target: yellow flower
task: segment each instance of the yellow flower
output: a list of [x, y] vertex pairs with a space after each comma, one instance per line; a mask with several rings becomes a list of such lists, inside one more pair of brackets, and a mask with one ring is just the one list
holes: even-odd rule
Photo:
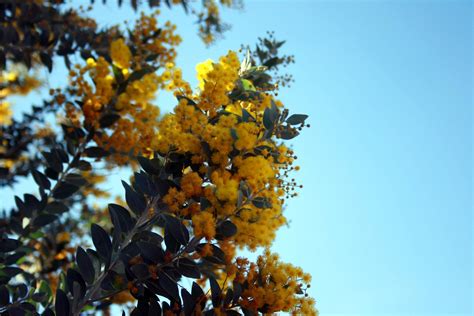
[[110, 53], [113, 63], [118, 67], [122, 69], [131, 67], [130, 66], [131, 56], [132, 58], [131, 52], [129, 48], [125, 43], [123, 39], [119, 39], [112, 42], [110, 48]]
[[194, 231], [195, 237], [205, 237], [208, 241], [214, 238], [216, 233], [215, 220], [214, 216], [210, 212], [203, 211], [192, 216], [192, 220]]
[[207, 59], [207, 60], [203, 62], [196, 65], [197, 77], [197, 78], [199, 82], [199, 87], [202, 91], [204, 89], [204, 85], [207, 78], [207, 74], [213, 70], [213, 60], [209, 59]]
[[11, 118], [13, 113], [11, 109], [10, 108], [10, 104], [7, 102], [2, 101], [0, 104], [0, 125], [10, 125], [12, 121]]

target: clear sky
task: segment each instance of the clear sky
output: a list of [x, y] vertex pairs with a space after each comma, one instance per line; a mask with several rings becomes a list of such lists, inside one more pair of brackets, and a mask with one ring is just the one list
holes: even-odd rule
[[[253, 43], [268, 30], [274, 30], [278, 38], [287, 40], [286, 51], [296, 56], [296, 64], [289, 69], [296, 80], [292, 87], [281, 92], [280, 97], [292, 112], [310, 114], [310, 127], [293, 144], [302, 169], [297, 177], [304, 186], [298, 198], [289, 201], [286, 214], [291, 221], [290, 227], [281, 229], [273, 248], [284, 260], [300, 266], [313, 275], [311, 292], [322, 315], [473, 315], [472, 167], [473, 5], [471, 1], [395, 1], [245, 1], [244, 11], [226, 11], [223, 16], [233, 26], [224, 39], [207, 50], [196, 35], [196, 26], [178, 9], [162, 12], [175, 20], [184, 39], [179, 49], [178, 62], [188, 80], [194, 80], [194, 65], [208, 58], [216, 59], [230, 49], [238, 49], [242, 43]], [[113, 24], [133, 16], [129, 8], [116, 9], [113, 0], [108, 5], [97, 5], [94, 16], [104, 23]], [[174, 104], [169, 97], [158, 97], [158, 102], [164, 110], [170, 110]], [[49, 81], [53, 87], [63, 79], [59, 76]]]

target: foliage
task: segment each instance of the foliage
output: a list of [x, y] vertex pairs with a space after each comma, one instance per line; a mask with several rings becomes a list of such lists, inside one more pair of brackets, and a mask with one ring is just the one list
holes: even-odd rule
[[[124, 32], [118, 27], [99, 29], [94, 20], [86, 17], [86, 10], [64, 9], [63, 1], [30, 1], [0, 3], [2, 43], [0, 55], [2, 62], [0, 93], [0, 185], [15, 187], [19, 177], [26, 177], [36, 184], [39, 191], [13, 197], [16, 207], [4, 211], [0, 221], [0, 315], [93, 315], [100, 311], [107, 315], [113, 303], [135, 315], [252, 315], [282, 312], [310, 315], [317, 313], [307, 292], [311, 278], [299, 268], [282, 262], [268, 250], [278, 229], [287, 222], [282, 210], [287, 199], [295, 195], [296, 182], [289, 175], [297, 169], [295, 153], [283, 143], [297, 136], [306, 123], [304, 114], [291, 114], [276, 97], [278, 86], [269, 72], [293, 59], [279, 56], [278, 49], [284, 43], [268, 38], [267, 52], [259, 46], [242, 59], [232, 50], [217, 61], [208, 60], [196, 66], [199, 88], [194, 89], [183, 79], [181, 69], [174, 64], [180, 39], [172, 22], [162, 22], [158, 11], [140, 17], [132, 27]], [[51, 90], [49, 98], [19, 119], [13, 118], [7, 98], [42, 87], [34, 70], [45, 65], [51, 72], [59, 55], [63, 57], [69, 70], [69, 85]], [[203, 1], [201, 11], [192, 10], [198, 17], [199, 31], [205, 43], [210, 43], [223, 29], [217, 1]], [[134, 170], [129, 182], [122, 181], [124, 195], [103, 208], [99, 199], [111, 197], [99, 185], [108, 179], [106, 173], [129, 166]], [[164, 89], [174, 94], [178, 102], [172, 113], [161, 115], [154, 101], [155, 95]], [[237, 254], [241, 249], [263, 250], [255, 263]], [[191, 11], [188, 1], [163, 1], [166, 6], [180, 5]], [[72, 65], [70, 57], [79, 54], [84, 60]], [[220, 0], [220, 6], [233, 6], [232, 0]], [[161, 1], [149, 1], [150, 8], [161, 5]], [[131, 8], [138, 9], [141, 3], [131, 0]], [[278, 81], [286, 81], [288, 77], [276, 76]]]

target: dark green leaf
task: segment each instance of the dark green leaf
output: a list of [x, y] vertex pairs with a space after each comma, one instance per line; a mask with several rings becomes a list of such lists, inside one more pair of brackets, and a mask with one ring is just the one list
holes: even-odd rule
[[165, 253], [163, 249], [158, 245], [148, 242], [138, 242], [137, 245], [140, 249], [140, 253], [143, 258], [156, 264], [164, 262]]
[[32, 175], [35, 181], [41, 188], [46, 189], [50, 189], [51, 185], [50, 181], [49, 180], [44, 174], [36, 170], [32, 170]]
[[38, 227], [42, 227], [47, 225], [53, 222], [57, 219], [57, 216], [52, 214], [39, 214], [33, 221], [33, 226]]
[[211, 202], [207, 199], [203, 197], [200, 197], [200, 209], [203, 210], [204, 210], [212, 206]]
[[130, 268], [132, 272], [137, 278], [139, 280], [145, 280], [151, 277], [148, 266], [149, 265], [142, 263], [134, 265]]
[[56, 294], [56, 299], [55, 306], [56, 316], [69, 316], [70, 312], [70, 306], [68, 298], [65, 292], [60, 289], [57, 289]]
[[45, 209], [47, 212], [52, 213], [60, 214], [65, 212], [68, 211], [68, 207], [64, 204], [62, 202], [54, 201], [48, 204], [47, 205]]
[[4, 274], [10, 278], [11, 278], [21, 273], [23, 273], [23, 271], [21, 268], [15, 267], [4, 267], [0, 269], [0, 273], [3, 274]]
[[197, 265], [194, 261], [188, 258], [180, 258], [175, 262], [175, 266], [179, 273], [186, 277], [193, 278], [197, 279], [201, 277], [201, 274]]
[[102, 227], [96, 224], [92, 224], [91, 229], [91, 234], [94, 245], [99, 255], [105, 262], [107, 266], [110, 262], [112, 251], [112, 244], [108, 234], [106, 232]]
[[225, 238], [228, 238], [234, 236], [237, 232], [237, 228], [235, 224], [228, 220], [227, 220], [223, 222], [217, 227], [217, 233]]
[[81, 175], [76, 173], [70, 173], [68, 174], [67, 174], [64, 181], [79, 187], [85, 185], [87, 182], [85, 178]]
[[182, 288], [181, 291], [181, 296], [183, 300], [184, 309], [184, 313], [186, 316], [189, 315], [193, 315], [193, 311], [196, 303], [191, 294], [184, 288]]
[[274, 127], [274, 117], [272, 113], [272, 109], [270, 108], [266, 108], [264, 112], [263, 118], [263, 122], [264, 126], [267, 130], [272, 130]]
[[92, 284], [94, 280], [95, 272], [95, 270], [92, 261], [87, 253], [82, 247], [78, 247], [76, 254], [76, 262], [81, 273], [84, 279], [87, 283]]
[[159, 272], [158, 277], [158, 281], [160, 285], [169, 295], [172, 298], [177, 302], [179, 302], [180, 301], [178, 288], [177, 283], [177, 282], [169, 277], [167, 273]]
[[146, 203], [145, 198], [130, 187], [126, 182], [122, 181], [122, 183], [125, 189], [126, 193], [126, 201], [131, 210], [136, 214], [140, 214], [144, 211], [146, 207]]
[[150, 67], [148, 68], [143, 68], [139, 70], [135, 71], [130, 75], [128, 79], [127, 78], [128, 83], [130, 83], [134, 81], [139, 80], [145, 76], [146, 75], [154, 72], [155, 70], [154, 68]]
[[69, 197], [76, 192], [79, 188], [78, 186], [65, 182], [59, 182], [53, 192], [53, 197], [57, 199], [64, 199]]
[[271, 204], [269, 200], [267, 198], [263, 197], [256, 197], [252, 199], [252, 204], [258, 208], [271, 208]]
[[219, 307], [221, 303], [222, 297], [222, 291], [218, 283], [214, 277], [210, 276], [209, 279], [210, 284], [211, 294], [212, 303], [214, 307]]
[[255, 121], [255, 119], [253, 117], [246, 109], [242, 108], [242, 121], [244, 122]]
[[51, 73], [52, 69], [52, 64], [53, 66], [52, 60], [48, 53], [46, 52], [40, 52], [40, 58], [42, 63], [47, 67], [49, 72]]
[[306, 119], [308, 118], [308, 115], [300, 114], [293, 114], [286, 120], [286, 124], [287, 123], [291, 125], [296, 125], [303, 124]]
[[87, 147], [84, 152], [87, 157], [92, 158], [100, 158], [109, 155], [109, 152], [104, 149], [100, 147]]
[[178, 218], [171, 216], [166, 216], [166, 221], [165, 230], [169, 232], [173, 237], [178, 242], [182, 245], [186, 245], [188, 243], [189, 239], [189, 233], [185, 225]]
[[110, 203], [108, 206], [109, 211], [114, 227], [120, 229], [121, 232], [125, 232], [125, 233], [129, 232], [132, 228], [134, 224], [134, 223], [127, 209], [119, 205]]
[[9, 304], [10, 302], [10, 295], [8, 290], [5, 285], [1, 285], [0, 288], [0, 306], [5, 306]]
[[3, 253], [9, 252], [14, 250], [16, 249], [20, 246], [20, 242], [17, 240], [9, 238], [5, 238], [0, 240], [0, 252]]
[[157, 160], [151, 160], [141, 156], [138, 156], [137, 159], [144, 171], [145, 171], [150, 174], [159, 174], [160, 170], [160, 166]]
[[205, 295], [202, 289], [197, 283], [193, 282], [192, 287], [192, 295], [195, 300], [197, 300], [203, 296]]
[[116, 113], [109, 113], [102, 116], [99, 121], [100, 125], [102, 128], [106, 128], [111, 126], [117, 121], [120, 119], [120, 115]]
[[56, 153], [50, 152], [42, 152], [43, 155], [49, 167], [53, 169], [55, 172], [59, 173], [63, 171], [63, 167], [62, 162], [60, 158]]

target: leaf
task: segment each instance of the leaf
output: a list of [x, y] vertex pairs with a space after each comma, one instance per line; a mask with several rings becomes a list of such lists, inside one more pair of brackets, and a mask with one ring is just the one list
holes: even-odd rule
[[218, 283], [214, 277], [210, 276], [209, 279], [210, 284], [211, 294], [212, 303], [214, 307], [219, 307], [221, 302], [222, 296], [222, 291]]
[[130, 268], [132, 272], [138, 279], [138, 280], [142, 281], [147, 279], [151, 276], [149, 270], [148, 265], [143, 263], [142, 263], [134, 265]]
[[299, 135], [299, 133], [296, 129], [289, 127], [291, 126], [286, 126], [288, 127], [282, 130], [281, 130], [277, 136], [281, 139], [288, 140], [292, 139]]
[[8, 290], [5, 285], [1, 285], [0, 288], [0, 306], [5, 306], [9, 304], [10, 302], [10, 295]]
[[171, 216], [166, 216], [166, 223], [165, 230], [170, 232], [169, 233], [182, 245], [186, 245], [188, 243], [189, 239], [189, 233], [185, 225], [178, 218]]
[[233, 301], [232, 299], [233, 304], [237, 304], [237, 303], [239, 300], [242, 293], [242, 287], [239, 283], [235, 282], [233, 284]]
[[112, 222], [115, 228], [119, 228], [121, 232], [125, 232], [125, 233], [129, 232], [132, 228], [134, 224], [134, 222], [131, 217], [129, 211], [123, 207], [119, 205], [111, 203], [108, 206], [110, 217], [111, 215]]
[[205, 295], [201, 287], [195, 282], [193, 282], [192, 287], [192, 295], [195, 300], [196, 300]]
[[57, 289], [56, 294], [56, 299], [55, 306], [56, 316], [69, 316], [70, 312], [70, 306], [69, 301], [65, 292], [60, 289]]
[[146, 202], [144, 197], [140, 194], [133, 190], [126, 182], [122, 181], [122, 183], [125, 189], [126, 195], [126, 201], [131, 210], [136, 214], [139, 215], [145, 210], [146, 206]]
[[242, 86], [245, 91], [254, 91], [255, 93], [256, 89], [255, 86], [253, 84], [250, 80], [244, 79], [240, 79], [242, 83]]
[[46, 214], [41, 214], [34, 219], [33, 222], [33, 226], [38, 227], [42, 227], [47, 225], [53, 222], [57, 219], [57, 216], [52, 214], [50, 214], [44, 213]]
[[271, 204], [267, 198], [263, 197], [256, 197], [252, 199], [252, 204], [258, 208], [271, 208]]
[[96, 224], [92, 224], [91, 229], [91, 234], [93, 242], [98, 254], [105, 262], [107, 267], [109, 265], [111, 257], [112, 251], [112, 244], [108, 234], [106, 232], [102, 227]]
[[200, 207], [201, 211], [206, 209], [212, 206], [211, 202], [207, 199], [203, 197], [200, 197]]
[[149, 242], [138, 242], [137, 245], [138, 246], [140, 250], [140, 254], [143, 258], [156, 264], [164, 262], [165, 253], [163, 249], [159, 246]]
[[255, 119], [246, 109], [242, 108], [242, 121], [244, 122], [255, 121]]
[[87, 184], [87, 180], [81, 175], [76, 173], [70, 173], [68, 174], [67, 174], [64, 180], [64, 181], [77, 186], [79, 187], [84, 185]]
[[83, 171], [88, 171], [92, 169], [92, 164], [87, 161], [83, 160], [79, 160], [76, 166], [75, 167], [80, 170]]
[[197, 264], [192, 260], [188, 258], [180, 258], [175, 262], [175, 266], [179, 273], [186, 277], [193, 278], [197, 279], [201, 277], [201, 274]]
[[134, 239], [137, 238], [137, 240], [154, 243], [154, 244], [160, 246], [163, 241], [163, 237], [156, 233], [151, 231], [145, 230], [141, 231], [136, 234]]
[[[204, 257], [204, 259], [212, 263], [217, 264], [225, 264], [225, 253], [218, 247], [212, 244], [211, 245], [212, 251], [212, 255], [207, 255], [209, 256]], [[196, 250], [198, 253], [203, 251], [201, 250], [207, 245], [206, 243], [202, 243], [196, 246]]]
[[53, 169], [49, 167], [45, 169], [45, 173], [47, 177], [51, 179], [56, 180], [58, 179], [59, 173]]
[[119, 114], [115, 113], [107, 113], [109, 114], [105, 114], [100, 118], [99, 122], [101, 127], [103, 128], [107, 128], [111, 126], [120, 119], [121, 116]]
[[77, 186], [63, 181], [59, 183], [58, 183], [56, 187], [53, 192], [53, 197], [57, 199], [64, 199], [69, 197], [76, 192], [79, 188], [78, 186]]
[[233, 292], [232, 288], [228, 288], [225, 296], [224, 299], [223, 305], [226, 306], [228, 306], [231, 302], [233, 298]]
[[89, 147], [84, 150], [85, 155], [90, 158], [99, 158], [104, 157], [109, 155], [109, 152], [104, 149], [100, 147], [95, 146], [93, 147]]
[[268, 130], [272, 130], [274, 127], [274, 118], [272, 113], [272, 109], [268, 108], [266, 108], [264, 112], [263, 119], [263, 123], [266, 129]]
[[42, 152], [42, 154], [44, 157], [49, 167], [58, 173], [62, 172], [63, 171], [63, 167], [62, 162], [59, 156], [56, 154], [52, 152]]
[[54, 201], [46, 205], [45, 211], [52, 213], [60, 214], [65, 212], [68, 211], [68, 207], [63, 203], [58, 201]]
[[157, 160], [151, 160], [141, 156], [138, 156], [137, 159], [144, 171], [145, 171], [150, 174], [159, 174], [160, 172], [160, 166]]
[[196, 303], [191, 294], [184, 288], [182, 288], [181, 291], [181, 296], [183, 300], [184, 310], [184, 314], [187, 315], [192, 315]]
[[78, 298], [82, 299], [84, 297], [86, 290], [86, 284], [82, 276], [79, 272], [74, 269], [71, 268], [67, 270], [66, 281], [69, 292], [73, 295], [75, 301]]
[[10, 255], [5, 258], [3, 263], [6, 265], [12, 265], [20, 263], [18, 261], [23, 258], [26, 254], [25, 252], [19, 251], [15, 251], [17, 252], [12, 252], [14, 253]]
[[308, 117], [308, 115], [300, 114], [293, 114], [286, 120], [286, 124], [287, 123], [291, 125], [294, 125], [303, 124]]
[[143, 68], [139, 70], [133, 72], [127, 79], [128, 83], [130, 83], [134, 81], [139, 80], [145, 76], [146, 75], [154, 72], [156, 70], [152, 67], [148, 67], [150, 68]]
[[9, 238], [5, 238], [0, 240], [0, 252], [3, 253], [9, 252], [14, 250], [16, 249], [20, 246], [20, 242], [17, 240]]
[[235, 224], [228, 220], [227, 220], [223, 222], [217, 227], [217, 233], [225, 238], [228, 238], [234, 236], [237, 232], [237, 228]]
[[50, 189], [51, 185], [50, 181], [49, 180], [44, 174], [36, 170], [32, 170], [32, 175], [35, 181], [41, 188], [46, 189]]
[[92, 284], [94, 281], [95, 274], [95, 270], [92, 261], [87, 253], [82, 247], [78, 247], [76, 254], [76, 262], [80, 272], [84, 279], [88, 284]]
[[15, 276], [24, 272], [21, 268], [15, 267], [4, 267], [0, 269], [0, 275], [2, 275], [2, 274], [7, 276], [10, 278], [14, 277]]
[[158, 281], [160, 285], [169, 295], [172, 298], [177, 302], [179, 302], [180, 301], [178, 287], [176, 281], [172, 280], [168, 275], [162, 272], [159, 272], [158, 277]]
[[40, 53], [40, 58], [42, 63], [47, 67], [49, 72], [51, 73], [52, 69], [52, 64], [53, 66], [52, 60], [48, 53], [47, 53], [43, 51], [41, 52]]

